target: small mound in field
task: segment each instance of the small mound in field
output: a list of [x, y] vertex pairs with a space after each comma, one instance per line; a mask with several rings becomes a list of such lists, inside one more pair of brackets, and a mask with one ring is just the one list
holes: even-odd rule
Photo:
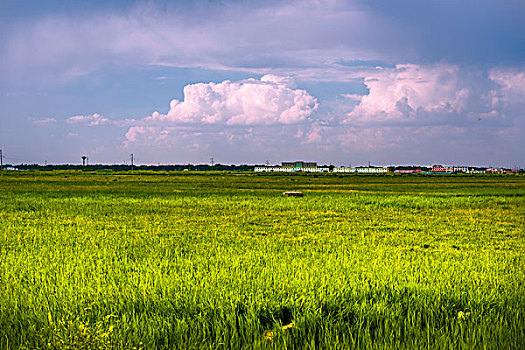
[[302, 197], [303, 195], [303, 193], [299, 191], [287, 191], [283, 192], [283, 195], [285, 196]]

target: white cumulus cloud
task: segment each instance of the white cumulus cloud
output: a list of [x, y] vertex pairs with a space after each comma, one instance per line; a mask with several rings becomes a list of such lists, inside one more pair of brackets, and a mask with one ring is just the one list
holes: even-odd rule
[[236, 82], [227, 80], [220, 83], [200, 83], [187, 85], [184, 89], [184, 101], [172, 100], [170, 104], [170, 109], [167, 114], [154, 113], [149, 117], [145, 118], [145, 123], [177, 123], [219, 124], [234, 125], [262, 125], [293, 124], [305, 121], [317, 107], [318, 103], [315, 98], [303, 90], [295, 88], [295, 83], [292, 78], [269, 75], [265, 75], [260, 80], [252, 79]]
[[364, 78], [364, 82], [369, 90], [369, 94], [362, 97], [359, 104], [348, 115], [347, 122], [392, 122], [409, 121], [417, 118], [421, 113], [430, 114], [434, 116], [438, 115], [458, 113], [464, 110], [469, 96], [469, 89], [464, 86], [458, 75], [458, 67], [445, 64], [441, 64], [430, 66], [421, 66], [413, 64], [398, 65], [394, 68], [385, 68], [369, 74]]

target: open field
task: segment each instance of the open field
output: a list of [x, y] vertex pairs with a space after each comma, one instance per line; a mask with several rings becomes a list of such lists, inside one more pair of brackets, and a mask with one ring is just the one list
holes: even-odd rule
[[[71, 349], [89, 348], [298, 348], [525, 348], [525, 176], [385, 176], [228, 173], [78, 172], [3, 172], [0, 179], [0, 349], [36, 348]], [[282, 197], [284, 190], [300, 190], [306, 195], [301, 198]]]

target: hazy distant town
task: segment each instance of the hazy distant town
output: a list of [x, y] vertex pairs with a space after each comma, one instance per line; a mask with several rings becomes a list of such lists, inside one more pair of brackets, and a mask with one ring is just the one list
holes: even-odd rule
[[319, 165], [315, 162], [296, 161], [292, 162], [282, 162], [281, 165], [237, 165], [233, 164], [229, 165], [212, 163], [208, 164], [141, 165], [127, 164], [89, 164], [85, 161], [81, 164], [18, 164], [20, 165], [4, 164], [1, 169], [6, 171], [27, 170], [114, 170], [118, 171], [133, 170], [176, 171], [253, 171], [259, 173], [337, 173], [342, 174], [346, 173], [363, 174], [384, 174], [388, 173], [399, 174], [509, 174], [525, 174], [524, 168], [512, 168], [484, 167], [461, 165], [443, 165], [437, 164], [430, 166], [412, 165], [378, 166], [371, 165], [361, 166], [351, 166]]

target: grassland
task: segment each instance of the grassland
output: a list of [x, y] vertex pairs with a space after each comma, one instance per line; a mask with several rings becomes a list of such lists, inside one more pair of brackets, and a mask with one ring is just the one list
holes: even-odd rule
[[[525, 348], [525, 176], [357, 176], [226, 173], [116, 173], [102, 172], [3, 172], [0, 179], [0, 349], [164, 348], [173, 349], [287, 348], [291, 349], [344, 348]], [[303, 198], [282, 197], [283, 190], [303, 190]]]

